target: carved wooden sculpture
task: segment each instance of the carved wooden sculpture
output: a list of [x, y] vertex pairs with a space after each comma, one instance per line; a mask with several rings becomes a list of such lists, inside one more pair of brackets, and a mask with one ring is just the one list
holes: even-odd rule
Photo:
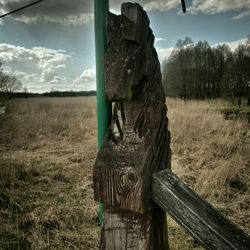
[[159, 250], [168, 249], [168, 244], [166, 239], [165, 214], [151, 199], [151, 183], [152, 173], [170, 166], [171, 153], [170, 148], [170, 134], [167, 128], [168, 121], [166, 115], [165, 97], [163, 91], [160, 65], [154, 45], [154, 36], [149, 26], [149, 20], [147, 14], [139, 4], [133, 3], [123, 3], [121, 9], [121, 15], [115, 15], [109, 12], [108, 23], [108, 47], [105, 59], [106, 79], [106, 93], [109, 100], [114, 103], [113, 114], [113, 120], [104, 144], [98, 154], [94, 168], [94, 191], [95, 199], [105, 204], [104, 222], [101, 239], [101, 249], [113, 250], [126, 249]]

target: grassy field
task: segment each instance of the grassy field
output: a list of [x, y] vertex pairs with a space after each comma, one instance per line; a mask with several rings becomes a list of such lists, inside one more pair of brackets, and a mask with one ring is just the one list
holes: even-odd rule
[[[92, 169], [97, 152], [97, 136], [95, 102], [95, 97], [77, 98], [44, 98], [12, 100], [6, 108], [6, 113], [0, 116], [0, 249], [98, 249], [99, 235], [98, 204], [93, 201]], [[204, 197], [245, 231], [250, 234], [250, 194], [249, 189], [250, 179], [250, 125], [242, 120], [224, 120], [223, 116], [218, 110], [225, 104], [221, 101], [213, 102], [184, 101], [172, 99], [167, 100], [173, 151], [172, 169], [180, 178]], [[169, 219], [169, 236], [171, 249], [202, 249], [173, 220]]]

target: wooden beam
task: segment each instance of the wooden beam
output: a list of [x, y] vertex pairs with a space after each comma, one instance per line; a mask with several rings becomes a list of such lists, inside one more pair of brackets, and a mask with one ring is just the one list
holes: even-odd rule
[[238, 250], [250, 250], [250, 237], [226, 218], [210, 204], [199, 196], [179, 179], [171, 170], [167, 169], [162, 171], [158, 172], [153, 175], [152, 186], [152, 198], [158, 205], [168, 213], [182, 226], [206, 249], [223, 250], [227, 249]]

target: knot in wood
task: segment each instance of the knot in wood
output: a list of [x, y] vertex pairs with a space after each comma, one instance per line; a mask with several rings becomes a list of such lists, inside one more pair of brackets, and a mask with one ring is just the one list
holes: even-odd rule
[[132, 168], [127, 168], [123, 170], [120, 175], [120, 181], [121, 189], [124, 191], [128, 191], [134, 188], [138, 182], [139, 177], [138, 176], [137, 172]]

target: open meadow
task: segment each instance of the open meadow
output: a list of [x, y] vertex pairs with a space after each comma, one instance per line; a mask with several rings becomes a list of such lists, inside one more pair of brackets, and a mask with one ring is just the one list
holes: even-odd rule
[[[98, 249], [100, 229], [98, 215], [98, 205], [93, 199], [92, 171], [97, 152], [97, 133], [95, 97], [76, 97], [72, 98], [42, 98], [14, 99], [6, 106], [6, 113], [0, 115], [0, 249]], [[243, 120], [225, 120], [219, 110], [226, 104], [222, 101], [185, 101], [169, 98], [167, 102], [172, 141], [171, 145], [173, 153], [172, 160], [172, 170], [187, 184], [250, 235], [250, 124]], [[176, 250], [201, 249], [192, 238], [169, 217], [169, 238], [171, 249]]]

